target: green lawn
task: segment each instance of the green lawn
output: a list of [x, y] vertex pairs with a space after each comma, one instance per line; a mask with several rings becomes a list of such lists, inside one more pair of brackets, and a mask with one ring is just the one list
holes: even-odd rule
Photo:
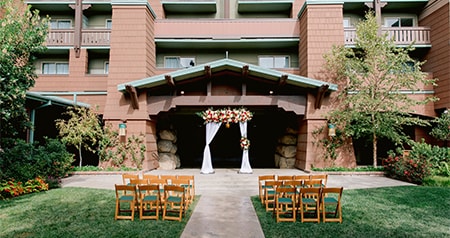
[[349, 190], [344, 190], [343, 197], [343, 223], [301, 223], [299, 217], [295, 223], [277, 223], [270, 212], [266, 212], [257, 196], [251, 197], [266, 238], [283, 237], [402, 237], [450, 237], [450, 188], [427, 187], [417, 186], [405, 186], [397, 187]]
[[[294, 223], [276, 223], [270, 212], [265, 212], [257, 196], [251, 197], [258, 215], [266, 238], [281, 237], [450, 237], [450, 188], [411, 186], [398, 187], [350, 190], [344, 190], [343, 201], [343, 223], [302, 223], [298, 221]], [[109, 190], [78, 188], [62, 188], [34, 194], [26, 195], [10, 200], [0, 201], [0, 237], [109, 237], [161, 237], [174, 238], [180, 236], [196, 204], [192, 204], [183, 222], [154, 220], [140, 221], [137, 214], [135, 221], [122, 220], [114, 221], [114, 191]]]
[[114, 221], [115, 195], [114, 190], [108, 190], [81, 188], [63, 188], [61, 189], [55, 189], [45, 192], [26, 195], [10, 200], [4, 201], [0, 201], [0, 237], [43, 237], [47, 238], [52, 237], [93, 237], [97, 238], [104, 237], [179, 237], [191, 215], [194, 207], [199, 198], [198, 196], [191, 206], [182, 222], [175, 221], [149, 220], [140, 221], [137, 213], [134, 221], [124, 220]]

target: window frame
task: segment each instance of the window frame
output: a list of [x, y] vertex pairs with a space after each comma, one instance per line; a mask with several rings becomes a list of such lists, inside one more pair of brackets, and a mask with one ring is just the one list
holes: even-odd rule
[[[283, 69], [290, 68], [291, 62], [290, 56], [288, 55], [258, 55], [258, 66], [265, 68], [276, 68]], [[268, 58], [266, 59], [272, 58], [272, 67], [267, 67], [263, 65], [261, 65], [261, 61], [259, 61], [263, 58]], [[276, 59], [279, 58], [283, 58], [286, 64], [286, 59], [287, 61], [287, 65], [284, 66], [286, 67], [276, 67]]]
[[[383, 19], [384, 23], [383, 26], [386, 27], [415, 27], [417, 26], [416, 22], [417, 22], [415, 17], [413, 16], [385, 16]], [[411, 19], [412, 21], [412, 26], [402, 26], [401, 21], [402, 23], [402, 19]], [[396, 20], [399, 24], [399, 26], [396, 26], [388, 25], [388, 21], [390, 21], [391, 20]]]
[[[105, 28], [108, 29], [112, 29], [112, 19], [106, 19], [105, 22]], [[110, 26], [108, 26], [108, 22], [110, 22]]]
[[105, 61], [104, 64], [104, 74], [109, 74], [109, 61]]
[[[67, 61], [46, 61], [41, 63], [41, 74], [44, 75], [68, 75], [69, 73], [69, 62]], [[44, 68], [47, 63], [48, 65], [53, 64], [55, 67], [55, 72], [53, 73], [45, 73], [45, 72]], [[67, 72], [65, 73], [58, 73], [58, 69], [57, 65], [59, 64], [66, 64], [67, 66]]]
[[[72, 23], [72, 19], [50, 19], [49, 24], [50, 29], [71, 29], [73, 28]], [[63, 22], [65, 21], [69, 22], [70, 27], [68, 28], [61, 28], [57, 25], [59, 25], [59, 22]], [[56, 22], [56, 26], [58, 27], [54, 28], [52, 26], [52, 22]]]
[[[176, 69], [189, 68], [194, 67], [196, 64], [196, 58], [192, 56], [164, 56], [164, 68], [172, 68]], [[167, 61], [169, 59], [173, 58], [172, 59], [178, 58], [179, 62], [179, 67], [169, 67], [169, 65]], [[182, 64], [182, 60], [184, 59], [189, 60], [194, 62], [194, 65], [189, 65], [185, 66]]]

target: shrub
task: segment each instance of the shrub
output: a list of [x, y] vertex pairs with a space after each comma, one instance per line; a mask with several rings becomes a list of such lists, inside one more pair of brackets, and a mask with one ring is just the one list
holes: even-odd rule
[[45, 145], [40, 146], [37, 144], [29, 144], [22, 140], [10, 141], [9, 146], [5, 147], [4, 152], [0, 154], [0, 169], [2, 172], [0, 180], [17, 181], [24, 183], [29, 180], [38, 177], [53, 180], [60, 178], [66, 175], [72, 166], [73, 160], [73, 154], [68, 153], [64, 145], [59, 141], [55, 139], [46, 139]]
[[0, 199], [3, 199], [15, 197], [25, 194], [39, 192], [48, 190], [48, 185], [42, 178], [38, 177], [37, 178], [26, 181], [24, 185], [21, 181], [19, 181], [11, 180], [0, 183]]
[[390, 156], [383, 161], [384, 166], [385, 170], [387, 176], [397, 179], [417, 184], [422, 184], [423, 179], [430, 174], [429, 165], [428, 161], [423, 157], [401, 156]]
[[399, 179], [419, 184], [422, 184], [424, 178], [428, 176], [450, 176], [450, 148], [441, 148], [437, 146], [433, 146], [422, 141], [420, 142], [411, 142], [411, 150], [408, 155], [402, 156], [400, 148], [397, 153], [391, 153], [387, 159], [383, 161], [386, 172], [388, 176]]

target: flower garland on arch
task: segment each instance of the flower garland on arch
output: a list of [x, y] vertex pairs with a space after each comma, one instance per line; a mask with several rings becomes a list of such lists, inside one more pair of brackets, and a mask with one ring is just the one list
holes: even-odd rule
[[219, 123], [219, 122], [224, 123], [232, 123], [245, 122], [251, 120], [253, 116], [253, 113], [249, 111], [245, 108], [233, 109], [228, 108], [216, 110], [210, 108], [202, 112], [196, 114], [203, 118], [205, 124], [212, 122]]

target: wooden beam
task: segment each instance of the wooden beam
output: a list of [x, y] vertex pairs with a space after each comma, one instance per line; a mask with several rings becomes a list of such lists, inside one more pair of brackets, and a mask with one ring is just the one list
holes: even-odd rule
[[204, 71], [207, 78], [211, 78], [212, 77], [212, 73], [211, 68], [209, 65], [207, 65], [204, 67]]
[[278, 84], [280, 85], [278, 86], [283, 86], [287, 83], [288, 75], [282, 75], [279, 80]]
[[175, 86], [175, 84], [171, 75], [166, 75], [164, 76], [167, 83], [168, 84], [173, 87]]
[[138, 94], [136, 88], [130, 85], [125, 85], [126, 91], [129, 93], [131, 101], [131, 106], [132, 104], [133, 109], [139, 109]]
[[242, 76], [245, 80], [248, 76], [249, 74], [249, 65], [244, 65], [242, 68]]
[[315, 109], [320, 109], [324, 96], [327, 91], [329, 87], [329, 85], [328, 84], [324, 84], [318, 88], [315, 100]]

